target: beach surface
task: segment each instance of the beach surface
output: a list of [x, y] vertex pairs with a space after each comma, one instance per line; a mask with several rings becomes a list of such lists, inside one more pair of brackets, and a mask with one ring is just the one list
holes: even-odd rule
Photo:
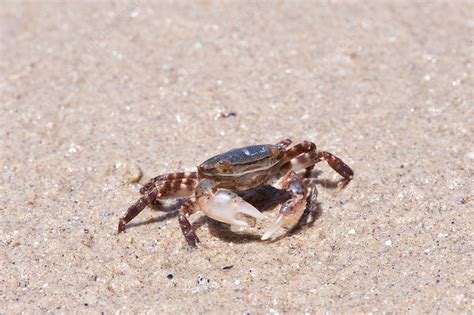
[[[0, 217], [0, 313], [41, 312], [145, 312], [160, 314], [320, 314], [324, 312], [391, 313], [467, 313], [473, 310], [474, 144], [474, 6], [472, 1], [372, 2], [363, 5], [350, 2], [256, 1], [172, 1], [62, 2], [2, 0], [0, 6]], [[275, 143], [287, 137], [295, 143], [308, 140], [343, 159], [356, 174], [345, 190], [336, 193], [335, 184], [341, 177], [324, 163], [317, 164], [312, 176], [317, 179], [317, 211], [290, 233], [280, 230], [272, 241], [260, 241], [260, 237], [278, 214], [279, 205], [265, 206], [276, 192], [263, 190], [260, 196], [267, 219], [245, 229], [222, 224], [197, 213], [190, 216], [203, 247], [190, 251], [180, 231], [176, 212], [147, 208], [128, 225], [125, 233], [117, 234], [118, 220], [140, 196], [139, 187], [156, 175], [178, 171], [193, 171], [203, 160], [232, 148], [254, 144]]]

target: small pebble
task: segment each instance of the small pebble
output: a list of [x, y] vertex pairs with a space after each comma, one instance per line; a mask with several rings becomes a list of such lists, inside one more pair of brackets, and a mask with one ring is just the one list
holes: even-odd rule
[[143, 174], [141, 169], [137, 164], [133, 163], [127, 165], [126, 173], [125, 177], [128, 183], [137, 183], [141, 178]]
[[392, 245], [392, 241], [391, 240], [387, 240], [385, 243], [386, 246], [391, 246]]
[[201, 276], [198, 276], [197, 279], [197, 284], [200, 285], [204, 283], [205, 283], [205, 279]]
[[240, 286], [240, 280], [236, 280], [235, 279], [234, 284], [238, 286], [239, 284]]
[[466, 202], [467, 201], [463, 198], [465, 197], [459, 196], [455, 198], [456, 202], [459, 204], [465, 204]]
[[82, 238], [82, 244], [90, 248], [92, 247], [94, 242], [94, 238], [93, 235], [86, 233]]
[[173, 278], [173, 274], [169, 273], [167, 276], [168, 281], [169, 280], [172, 280]]
[[111, 213], [106, 211], [102, 212], [100, 214], [101, 217], [107, 217], [111, 215]]
[[445, 238], [450, 235], [449, 234], [449, 233], [439, 233], [438, 236], [438, 238]]
[[220, 117], [225, 118], [229, 117], [233, 117], [237, 116], [237, 113], [235, 112], [220, 112]]
[[352, 229], [348, 231], [348, 234], [355, 234], [355, 230], [353, 229]]
[[229, 270], [233, 268], [233, 265], [228, 265], [230, 266], [225, 266], [221, 269], [225, 270]]

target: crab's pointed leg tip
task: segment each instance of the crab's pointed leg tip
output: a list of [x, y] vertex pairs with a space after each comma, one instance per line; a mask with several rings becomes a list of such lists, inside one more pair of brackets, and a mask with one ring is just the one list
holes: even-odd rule
[[345, 187], [347, 184], [348, 183], [340, 183], [337, 185], [336, 192], [338, 193], [342, 191]]
[[239, 212], [252, 217], [259, 220], [265, 220], [266, 216], [250, 204], [245, 201], [241, 199], [236, 203], [237, 208], [237, 212]]
[[340, 192], [341, 191], [348, 185], [352, 178], [352, 177], [348, 179], [346, 179], [338, 183], [337, 187], [336, 192]]
[[268, 240], [279, 228], [283, 226], [284, 220], [284, 216], [280, 214], [270, 228], [266, 231], [265, 232], [261, 238], [261, 240]]
[[118, 228], [118, 234], [119, 234], [125, 231], [125, 223], [122, 219], [119, 221]]

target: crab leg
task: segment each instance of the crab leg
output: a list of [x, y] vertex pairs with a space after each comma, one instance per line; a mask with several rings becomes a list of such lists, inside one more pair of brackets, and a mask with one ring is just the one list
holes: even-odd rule
[[189, 246], [194, 247], [198, 247], [200, 241], [187, 217], [196, 211], [195, 202], [190, 199], [188, 199], [182, 206], [179, 212], [178, 218], [181, 230]]
[[118, 229], [118, 233], [124, 232], [126, 223], [130, 222], [133, 218], [137, 216], [145, 207], [154, 202], [157, 198], [164, 197], [188, 197], [192, 195], [196, 186], [197, 186], [197, 181], [192, 179], [186, 179], [181, 179], [162, 182], [146, 192], [144, 196], [137, 200], [137, 202], [129, 207], [126, 213], [119, 221]]
[[344, 163], [340, 158], [326, 151], [318, 151], [314, 143], [308, 141], [304, 141], [296, 145], [286, 151], [278, 174], [279, 179], [276, 184], [277, 187], [287, 179], [291, 171], [298, 171], [304, 169], [306, 169], [305, 177], [308, 177], [314, 165], [324, 160], [328, 163], [331, 168], [332, 168], [344, 178], [342, 182], [339, 183], [338, 187], [338, 191], [342, 190], [352, 179], [354, 174], [351, 168]]
[[[281, 167], [277, 174], [276, 179], [273, 183], [274, 187], [282, 189], [282, 186], [288, 178], [291, 170], [298, 171], [304, 167], [300, 167], [296, 168], [295, 165], [297, 162], [295, 158], [309, 152], [316, 150], [316, 145], [313, 143], [308, 141], [304, 141], [297, 144], [285, 151], [284, 155], [280, 163]], [[306, 172], [304, 176], [305, 178], [309, 177], [311, 171], [314, 167], [314, 164], [306, 167]]]
[[197, 203], [200, 209], [209, 217], [215, 220], [226, 223], [246, 227], [250, 225], [245, 221], [237, 219], [237, 214], [240, 213], [253, 217], [256, 219], [262, 220], [266, 218], [261, 212], [234, 193], [226, 190], [217, 190], [217, 183], [211, 180], [203, 180], [196, 190]]
[[291, 198], [284, 203], [279, 210], [279, 214], [273, 224], [264, 234], [261, 239], [266, 240], [270, 238], [280, 227], [284, 226], [293, 227], [298, 221], [306, 208], [308, 194], [312, 191], [306, 187], [304, 180], [293, 171], [292, 171], [285, 182], [283, 186], [290, 194]]
[[303, 153], [311, 152], [316, 150], [316, 145], [313, 143], [308, 141], [304, 141], [302, 142], [297, 144], [292, 147], [286, 151], [283, 159], [283, 163], [289, 162], [289, 161]]
[[154, 187], [157, 183], [164, 181], [168, 181], [181, 179], [185, 178], [190, 179], [197, 179], [197, 172], [178, 172], [176, 173], [170, 173], [161, 175], [154, 178], [153, 178], [140, 189], [140, 194], [144, 194]]
[[354, 173], [350, 167], [344, 163], [341, 159], [334, 155], [328, 152], [324, 151], [311, 151], [311, 152], [299, 155], [296, 159], [292, 161], [290, 166], [292, 170], [296, 171], [301, 169], [310, 167], [322, 161], [326, 161], [332, 169], [333, 169], [344, 178], [338, 185], [338, 191], [342, 190], [352, 179], [354, 175]]

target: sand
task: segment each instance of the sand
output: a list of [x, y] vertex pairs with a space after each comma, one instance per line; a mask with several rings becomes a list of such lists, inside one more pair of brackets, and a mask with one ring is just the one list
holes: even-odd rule
[[[162, 313], [303, 314], [330, 312], [391, 313], [470, 313], [473, 306], [473, 245], [474, 101], [473, 60], [474, 7], [472, 1], [372, 2], [368, 4], [263, 1], [241, 2], [132, 2], [69, 3], [4, 1], [0, 6], [0, 134], [2, 175], [0, 185], [0, 314], [28, 311], [111, 313], [115, 311]], [[117, 224], [127, 207], [138, 199], [140, 185], [157, 174], [194, 169], [202, 161], [228, 149], [251, 144], [274, 143], [285, 137], [316, 142], [318, 147], [336, 154], [354, 169], [356, 177], [340, 194], [327, 182], [340, 179], [326, 164], [317, 164], [319, 212], [314, 222], [267, 243], [258, 239], [278, 213], [278, 204], [264, 211], [269, 219], [245, 230], [221, 224], [196, 213], [191, 218], [204, 245], [200, 250], [188, 250], [180, 230], [175, 213], [146, 209], [130, 225], [125, 234], [117, 235]]]

